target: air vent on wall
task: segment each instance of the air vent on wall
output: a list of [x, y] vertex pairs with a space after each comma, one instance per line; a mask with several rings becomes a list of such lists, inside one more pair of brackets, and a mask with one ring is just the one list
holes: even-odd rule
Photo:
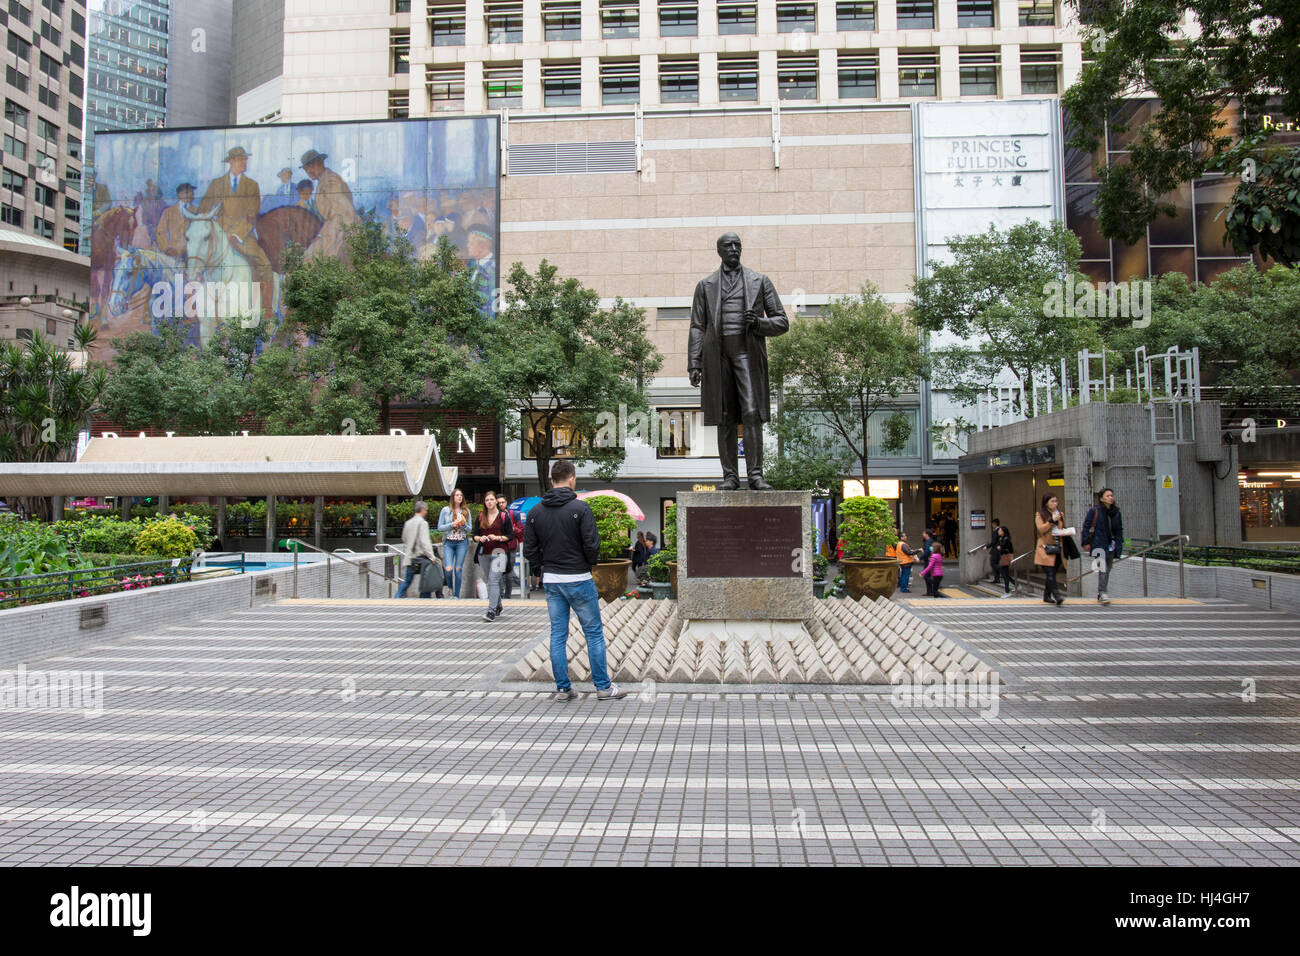
[[630, 172], [636, 171], [636, 150], [634, 141], [620, 142], [572, 143], [510, 145], [509, 150], [509, 168], [511, 176], [524, 175], [599, 174]]

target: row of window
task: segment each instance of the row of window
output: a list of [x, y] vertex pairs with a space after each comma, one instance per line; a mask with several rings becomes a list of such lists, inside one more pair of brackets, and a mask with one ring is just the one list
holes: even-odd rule
[[[428, 27], [431, 46], [464, 46], [467, 26], [464, 2], [429, 3]], [[483, 20], [488, 43], [517, 43], [523, 41], [523, 4], [517, 0], [487, 1]], [[580, 0], [542, 0], [543, 37], [547, 41], [582, 40]], [[600, 39], [638, 38], [641, 14], [637, 0], [600, 0]], [[698, 36], [699, 13], [697, 0], [658, 0], [659, 36]], [[757, 4], [752, 0], [717, 0], [717, 27], [719, 35], [752, 35], [757, 33]], [[872, 0], [841, 0], [835, 4], [835, 29], [839, 31], [878, 30], [877, 4]], [[818, 28], [815, 1], [777, 2], [777, 28], [780, 33], [815, 33]], [[897, 0], [895, 24], [897, 29], [934, 29], [936, 25], [936, 0]], [[996, 0], [959, 0], [957, 25], [962, 28], [996, 27]], [[1055, 26], [1057, 21], [1055, 0], [1018, 0], [1019, 26]]]
[[[879, 97], [879, 57], [875, 54], [840, 51], [837, 62], [837, 96], [842, 99], [873, 99]], [[755, 102], [758, 98], [758, 61], [756, 56], [720, 57], [717, 66], [719, 102]], [[700, 78], [698, 59], [659, 59], [659, 100], [664, 103], [698, 103]], [[815, 100], [819, 98], [817, 57], [791, 56], [778, 59], [777, 93], [782, 100]], [[899, 54], [898, 76], [900, 97], [938, 96], [939, 56], [932, 52]], [[575, 62], [542, 64], [543, 106], [581, 106], [581, 66]], [[602, 105], [635, 103], [640, 100], [640, 65], [636, 62], [603, 62], [599, 69]], [[998, 53], [961, 53], [959, 69], [961, 95], [998, 95], [999, 57]], [[1021, 51], [1021, 87], [1024, 94], [1058, 93], [1060, 51]], [[488, 109], [519, 108], [523, 106], [523, 83], [521, 66], [488, 66], [484, 72], [484, 92]], [[463, 69], [429, 71], [427, 81], [431, 111], [463, 111], [465, 87]], [[407, 116], [407, 94], [399, 93], [397, 102], [390, 96], [390, 116]]]
[[147, 58], [143, 58], [127, 52], [110, 50], [102, 45], [96, 45], [91, 48], [90, 56], [93, 61], [104, 64], [110, 68], [115, 67], [121, 71], [164, 82], [167, 80], [166, 64]]
[[[4, 105], [4, 119], [18, 129], [29, 129], [30, 110], [6, 98]], [[37, 136], [57, 144], [61, 134], [59, 127], [43, 117], [37, 116], [35, 126], [35, 132]], [[81, 150], [81, 139], [77, 136], [68, 134], [68, 151], [71, 158], [79, 158]]]

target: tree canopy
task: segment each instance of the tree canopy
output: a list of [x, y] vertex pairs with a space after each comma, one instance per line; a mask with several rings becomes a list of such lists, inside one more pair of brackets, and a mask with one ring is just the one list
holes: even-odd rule
[[[1061, 97], [1073, 130], [1069, 145], [1091, 152], [1099, 146], [1108, 124], [1129, 138], [1127, 158], [1099, 168], [1098, 217], [1103, 234], [1132, 245], [1142, 239], [1147, 225], [1162, 214], [1174, 215], [1171, 193], [1181, 185], [1218, 169], [1240, 179], [1224, 224], [1229, 242], [1241, 253], [1256, 251], [1290, 265], [1300, 259], [1300, 149], [1274, 145], [1274, 131], [1266, 127], [1265, 117], [1270, 111], [1300, 118], [1300, 10], [1291, 0], [1121, 0], [1117, 2], [1081, 4], [1091, 25], [1084, 36], [1085, 64], [1079, 80]], [[1116, 110], [1125, 99], [1158, 97], [1160, 107], [1130, 129], [1117, 121]], [[1241, 108], [1240, 138], [1229, 121], [1232, 111]]]

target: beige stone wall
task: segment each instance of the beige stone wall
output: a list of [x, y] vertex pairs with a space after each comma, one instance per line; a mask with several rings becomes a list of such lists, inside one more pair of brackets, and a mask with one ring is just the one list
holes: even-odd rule
[[[864, 109], [848, 111], [786, 111], [781, 116], [780, 168], [775, 168], [770, 111], [707, 116], [647, 116], [644, 122], [643, 174], [507, 175], [501, 184], [501, 260], [506, 267], [518, 260], [533, 269], [543, 258], [609, 298], [620, 296], [646, 307], [654, 340], [666, 357], [662, 376], [684, 376], [687, 321], [656, 318], [656, 306], [687, 306], [697, 281], [719, 266], [714, 244], [719, 234], [733, 228], [743, 238], [745, 265], [770, 275], [789, 313], [800, 301], [816, 305], [830, 296], [852, 293], [868, 280], [897, 299], [907, 294], [916, 266], [910, 110]], [[509, 144], [629, 141], [635, 138], [632, 117], [594, 117], [578, 120], [510, 123]], [[775, 218], [759, 223], [745, 222], [755, 216]]]

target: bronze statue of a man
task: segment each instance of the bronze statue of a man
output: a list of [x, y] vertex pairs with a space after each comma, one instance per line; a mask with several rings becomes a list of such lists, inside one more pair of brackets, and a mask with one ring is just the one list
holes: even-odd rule
[[741, 239], [734, 233], [726, 233], [717, 240], [717, 251], [722, 261], [720, 269], [697, 283], [692, 306], [687, 365], [691, 386], [702, 387], [701, 400], [704, 425], [717, 425], [719, 455], [724, 477], [720, 490], [739, 490], [736, 426], [743, 423], [748, 486], [754, 490], [772, 490], [762, 476], [763, 437], [761, 425], [769, 419], [769, 389], [765, 337], [782, 335], [790, 326], [770, 278], [740, 265]]

